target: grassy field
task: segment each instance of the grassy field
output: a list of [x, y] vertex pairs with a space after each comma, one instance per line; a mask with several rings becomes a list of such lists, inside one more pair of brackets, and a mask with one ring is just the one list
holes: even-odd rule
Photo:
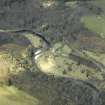
[[32, 34], [24, 34], [24, 35], [32, 44], [35, 48], [40, 48], [42, 45], [41, 39], [39, 37], [35, 36]]
[[81, 18], [81, 22], [85, 25], [84, 26], [93, 32], [97, 33], [98, 34], [103, 38], [105, 38], [105, 0], [98, 0], [94, 1], [91, 3], [97, 7], [101, 8], [102, 9], [102, 13], [101, 13], [97, 15], [93, 15], [95, 14], [91, 15], [84, 16]]
[[84, 23], [85, 27], [92, 31], [97, 33], [103, 38], [105, 38], [105, 16], [98, 16], [92, 15], [94, 16], [85, 16], [81, 18], [81, 22]]
[[38, 105], [38, 100], [31, 96], [27, 94], [22, 91], [21, 91], [16, 88], [11, 86], [11, 87], [4, 86], [0, 86], [0, 105]]
[[84, 51], [84, 52], [88, 57], [92, 58], [101, 63], [105, 66], [105, 54], [103, 53], [104, 54], [99, 53], [95, 53], [90, 51]]
[[104, 11], [105, 9], [105, 0], [97, 0], [92, 2], [98, 6], [100, 6]]

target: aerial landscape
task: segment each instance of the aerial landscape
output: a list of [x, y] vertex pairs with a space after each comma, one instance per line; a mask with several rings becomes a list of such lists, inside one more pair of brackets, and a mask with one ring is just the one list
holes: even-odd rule
[[0, 105], [105, 105], [105, 0], [0, 0]]

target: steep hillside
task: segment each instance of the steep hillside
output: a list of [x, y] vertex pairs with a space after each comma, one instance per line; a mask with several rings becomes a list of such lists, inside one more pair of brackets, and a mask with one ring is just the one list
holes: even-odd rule
[[104, 31], [105, 23], [105, 0], [57, 0], [7, 0], [0, 0], [0, 102], [3, 105], [66, 105], [105, 105], [105, 42], [105, 29]]

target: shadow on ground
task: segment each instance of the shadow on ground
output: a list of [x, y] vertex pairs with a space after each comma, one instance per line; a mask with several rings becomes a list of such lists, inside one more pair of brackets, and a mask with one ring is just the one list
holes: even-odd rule
[[21, 73], [17, 76], [14, 76], [11, 78], [12, 84], [13, 85], [31, 95], [38, 99], [40, 101], [40, 105], [73, 105], [100, 105], [100, 91], [93, 86], [89, 85], [86, 83], [81, 81], [68, 78], [61, 77], [57, 77], [50, 75], [43, 74], [42, 72], [33, 73], [28, 71]]

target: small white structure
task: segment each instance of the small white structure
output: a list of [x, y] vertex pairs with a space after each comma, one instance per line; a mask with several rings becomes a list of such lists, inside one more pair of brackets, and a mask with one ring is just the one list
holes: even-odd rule
[[37, 55], [41, 53], [43, 51], [40, 49], [38, 50], [33, 54]]
[[35, 57], [34, 57], [36, 61], [42, 54], [41, 55], [42, 50], [40, 49], [38, 50], [34, 53], [35, 55]]
[[47, 8], [51, 6], [56, 2], [53, 1], [48, 1], [50, 2], [45, 2], [42, 4], [44, 8]]
[[36, 60], [43, 54], [39, 54], [35, 56], [35, 60]]

